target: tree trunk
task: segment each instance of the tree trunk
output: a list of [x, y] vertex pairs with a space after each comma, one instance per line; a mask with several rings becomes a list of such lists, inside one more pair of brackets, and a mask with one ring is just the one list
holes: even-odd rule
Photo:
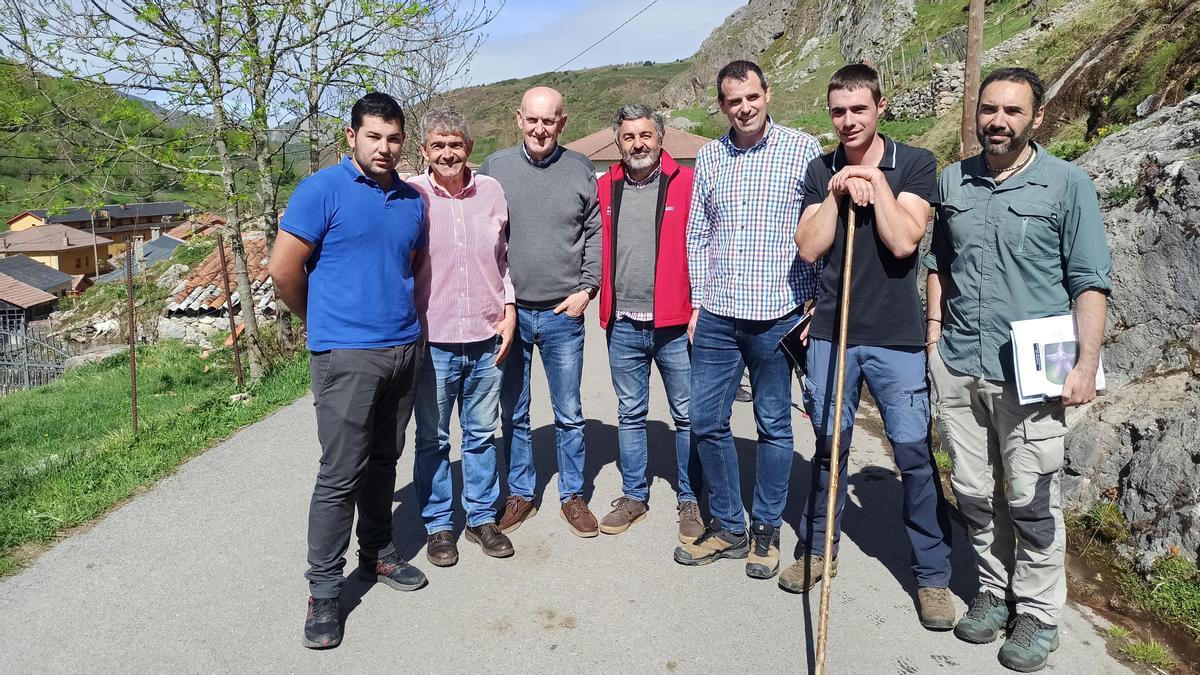
[[960, 154], [963, 158], [977, 154], [980, 150], [976, 129], [976, 110], [978, 103], [978, 92], [981, 79], [981, 58], [983, 46], [983, 25], [985, 0], [970, 0], [967, 37], [961, 134]]

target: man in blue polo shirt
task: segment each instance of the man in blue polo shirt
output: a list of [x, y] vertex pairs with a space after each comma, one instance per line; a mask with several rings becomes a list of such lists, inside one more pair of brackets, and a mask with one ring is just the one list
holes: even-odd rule
[[351, 153], [338, 165], [324, 169], [301, 182], [289, 201], [272, 255], [270, 270], [279, 297], [307, 323], [313, 393], [322, 455], [310, 506], [308, 527], [309, 601], [303, 644], [311, 648], [336, 647], [343, 638], [338, 605], [351, 526], [358, 508], [359, 576], [402, 590], [415, 590], [425, 585], [425, 575], [398, 558], [392, 539], [391, 508], [397, 462], [413, 406], [421, 352], [421, 331], [413, 303], [413, 256], [425, 246], [425, 206], [419, 194], [399, 178], [394, 170], [404, 138], [404, 114], [395, 100], [384, 94], [369, 93], [354, 104], [346, 137]]

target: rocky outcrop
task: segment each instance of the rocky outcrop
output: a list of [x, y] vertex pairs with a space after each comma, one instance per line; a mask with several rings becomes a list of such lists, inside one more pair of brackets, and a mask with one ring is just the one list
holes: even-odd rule
[[895, 47], [899, 44], [905, 33], [914, 26], [916, 18], [914, 0], [859, 0], [851, 1], [823, 0], [821, 10], [821, 22], [818, 28], [818, 35], [835, 35], [839, 37], [841, 54], [847, 63], [858, 63], [866, 61], [878, 62]]
[[1105, 223], [1113, 258], [1112, 288], [1103, 357], [1110, 390], [1090, 406], [1072, 412], [1072, 429], [1067, 438], [1067, 464], [1063, 490], [1068, 506], [1081, 513], [1106, 500], [1119, 506], [1135, 542], [1126, 552], [1144, 569], [1157, 557], [1171, 552], [1196, 560], [1200, 553], [1200, 283], [1200, 142], [1200, 98], [1199, 94], [1108, 137], [1077, 161], [1093, 178], [1100, 195], [1106, 197]]
[[915, 22], [914, 0], [752, 0], [738, 9], [710, 34], [693, 57], [691, 68], [671, 80], [661, 93], [661, 107], [675, 108], [695, 105], [714, 97], [716, 74], [723, 65], [734, 59], [756, 60], [779, 39], [785, 37], [794, 48], [781, 50], [782, 60], [778, 57], [769, 64], [762, 63], [769, 76], [773, 70], [784, 69], [781, 86], [801, 79], [821, 64], [809, 64], [807, 60], [814, 46], [825, 40], [837, 39], [844, 59], [848, 62], [878, 60], [895, 47]]
[[796, 0], [750, 0], [746, 5], [738, 9], [706, 38], [693, 58], [691, 67], [671, 80], [661, 93], [662, 107], [683, 107], [702, 101], [714, 88], [715, 76], [722, 66], [735, 59], [756, 59], [777, 39], [783, 35], [783, 28], [789, 14], [797, 4]]

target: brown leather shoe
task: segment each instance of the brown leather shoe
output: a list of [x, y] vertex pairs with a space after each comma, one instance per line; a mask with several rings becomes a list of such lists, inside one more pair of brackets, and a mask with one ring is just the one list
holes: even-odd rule
[[695, 501], [684, 501], [677, 504], [678, 519], [678, 538], [681, 544], [692, 544], [704, 532], [704, 526], [699, 507]]
[[517, 495], [510, 495], [505, 501], [505, 509], [498, 526], [502, 534], [508, 534], [515, 530], [526, 520], [534, 516], [537, 510], [532, 501]]
[[479, 545], [485, 554], [492, 557], [501, 558], [511, 557], [514, 553], [514, 548], [509, 538], [502, 533], [495, 523], [488, 522], [476, 527], [468, 526], [465, 530], [464, 535], [467, 540]]
[[643, 521], [648, 511], [648, 507], [646, 503], [622, 496], [612, 502], [613, 510], [603, 518], [599, 527], [600, 531], [606, 534], [618, 534], [627, 530], [631, 525]]
[[427, 537], [427, 559], [433, 564], [440, 567], [447, 567], [455, 565], [458, 561], [459, 556], [452, 532], [448, 531], [439, 531]]
[[562, 504], [560, 515], [567, 523], [574, 534], [581, 537], [588, 538], [597, 536], [599, 532], [597, 520], [588, 507], [585, 501], [578, 495], [574, 495]]

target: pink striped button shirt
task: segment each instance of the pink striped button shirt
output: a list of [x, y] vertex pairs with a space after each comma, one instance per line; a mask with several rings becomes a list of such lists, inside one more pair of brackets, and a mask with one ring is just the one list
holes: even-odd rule
[[419, 259], [415, 272], [415, 292], [416, 306], [427, 341], [434, 343], [466, 343], [484, 340], [496, 336], [498, 324], [503, 320], [506, 304], [515, 302], [515, 295], [508, 270], [506, 229], [508, 213], [507, 204], [500, 183], [491, 177], [471, 174], [466, 185], [458, 194], [449, 195], [427, 172], [408, 181], [423, 197], [427, 206], [428, 249]]

